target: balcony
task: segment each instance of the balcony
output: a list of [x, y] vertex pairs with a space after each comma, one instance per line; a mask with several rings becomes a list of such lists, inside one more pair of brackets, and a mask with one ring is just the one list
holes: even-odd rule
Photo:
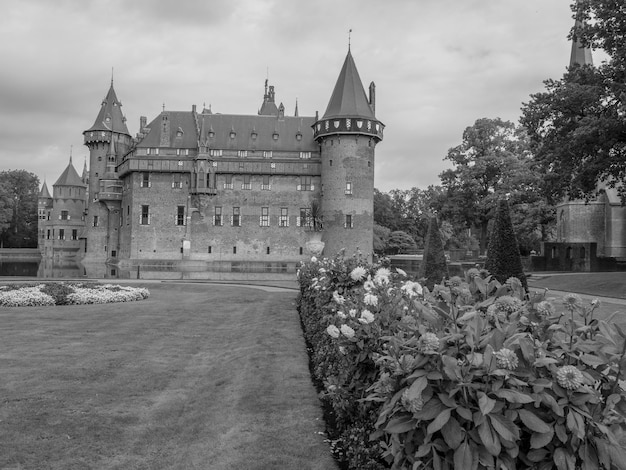
[[122, 197], [123, 183], [118, 180], [100, 180], [99, 185], [99, 192], [96, 196], [98, 200], [103, 201], [121, 201]]

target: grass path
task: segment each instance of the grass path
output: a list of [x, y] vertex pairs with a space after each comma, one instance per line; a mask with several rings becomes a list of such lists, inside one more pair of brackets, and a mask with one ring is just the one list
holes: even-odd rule
[[324, 429], [319, 403], [309, 377], [308, 360], [294, 303], [295, 293], [270, 293], [250, 288], [165, 283], [148, 285], [152, 297], [137, 303], [47, 308], [0, 309], [0, 469], [330, 469], [337, 468], [320, 433]]

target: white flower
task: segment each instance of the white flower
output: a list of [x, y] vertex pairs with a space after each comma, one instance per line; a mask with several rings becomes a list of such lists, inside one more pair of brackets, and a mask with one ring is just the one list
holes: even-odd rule
[[333, 326], [332, 324], [328, 326], [326, 330], [329, 335], [334, 338], [338, 338], [340, 334], [340, 330], [334, 325]]
[[388, 284], [391, 273], [388, 268], [379, 268], [376, 273], [374, 277], [374, 282], [379, 285]]
[[418, 295], [421, 295], [423, 292], [422, 286], [417, 282], [411, 281], [406, 281], [402, 286], [401, 288], [402, 292], [406, 294], [409, 297], [414, 297]]
[[319, 268], [318, 272], [321, 274], [326, 273], [326, 269], [322, 267], [323, 268]]
[[366, 309], [364, 309], [361, 313], [361, 315], [359, 319], [360, 322], [364, 324], [368, 324], [372, 323], [375, 319], [375, 317], [373, 313]]
[[378, 304], [378, 300], [377, 296], [368, 292], [368, 293], [365, 294], [364, 299], [364, 303], [367, 305], [373, 306], [377, 306]]
[[349, 314], [352, 318], [356, 317], [357, 311], [356, 309], [351, 309], [349, 310]]
[[396, 272], [402, 276], [405, 277], [407, 277], [407, 273], [403, 270], [399, 268], [396, 268]]
[[333, 299], [337, 304], [342, 305], [345, 303], [345, 298], [338, 293], [339, 292], [335, 290], [333, 293]]
[[355, 333], [355, 331], [349, 326], [345, 324], [342, 324], [340, 328], [341, 333], [348, 338], [350, 338], [354, 337]]
[[337, 311], [337, 315], [341, 320], [342, 318], [342, 320], [347, 318], [347, 315], [343, 312], [339, 311], [338, 313]]
[[375, 288], [376, 287], [370, 276], [369, 275], [367, 281], [365, 281], [364, 285], [364, 289], [367, 291], [369, 291]]
[[311, 256], [311, 261], [312, 263], [316, 263], [317, 261], [317, 259], [314, 255], [312, 258]]
[[351, 279], [357, 282], [358, 282], [365, 278], [365, 277], [367, 273], [366, 269], [360, 266], [358, 266], [352, 270], [350, 274]]

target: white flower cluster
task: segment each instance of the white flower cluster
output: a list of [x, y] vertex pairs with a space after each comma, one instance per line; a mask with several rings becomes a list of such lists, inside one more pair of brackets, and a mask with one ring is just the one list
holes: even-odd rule
[[36, 306], [44, 306], [55, 305], [55, 301], [54, 298], [40, 291], [40, 286], [34, 287], [26, 287], [19, 289], [0, 292], [0, 306], [7, 307]]
[[84, 304], [96, 304], [135, 301], [144, 299], [149, 296], [149, 291], [144, 288], [136, 288], [124, 286], [114, 286], [110, 284], [106, 284], [95, 288], [75, 288], [73, 293], [68, 295], [68, 303], [77, 305]]

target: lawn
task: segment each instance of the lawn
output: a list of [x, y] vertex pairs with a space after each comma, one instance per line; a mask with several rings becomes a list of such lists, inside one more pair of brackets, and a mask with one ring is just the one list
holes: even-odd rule
[[98, 305], [54, 307], [0, 308], [0, 468], [5, 469], [328, 469], [337, 468], [321, 433], [324, 428], [319, 402], [310, 379], [307, 354], [294, 304], [296, 292], [267, 292], [252, 288], [198, 284], [150, 283], [151, 298], [139, 302]]
[[609, 272], [587, 273], [556, 273], [552, 274], [538, 272], [529, 279], [530, 284], [549, 288], [550, 289], [598, 296], [602, 296], [626, 299], [626, 272]]

